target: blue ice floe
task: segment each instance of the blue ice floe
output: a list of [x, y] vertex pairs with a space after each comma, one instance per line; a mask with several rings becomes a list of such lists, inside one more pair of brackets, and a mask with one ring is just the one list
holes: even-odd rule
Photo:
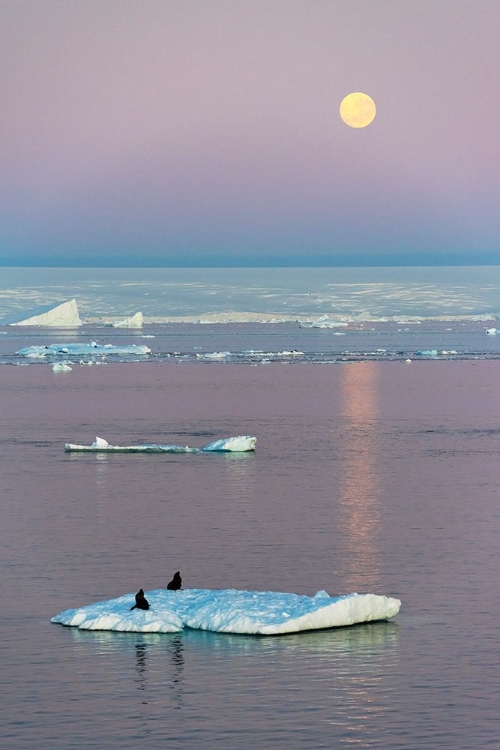
[[215, 590], [189, 589], [178, 591], [158, 589], [145, 592], [150, 605], [150, 610], [131, 609], [135, 602], [134, 594], [127, 594], [118, 598], [64, 611], [52, 618], [51, 622], [84, 630], [99, 630], [123, 632], [143, 632], [166, 633], [178, 632], [186, 628], [222, 633], [265, 635], [275, 635], [348, 626], [360, 623], [391, 619], [398, 614], [401, 604], [400, 600], [380, 595], [352, 593], [344, 596], [331, 597], [324, 591], [319, 591], [312, 597], [290, 593], [234, 590]]
[[141, 453], [191, 453], [214, 452], [245, 452], [254, 451], [256, 446], [257, 438], [253, 436], [238, 436], [220, 439], [209, 443], [201, 448], [194, 448], [187, 446], [183, 446], [163, 444], [142, 444], [127, 446], [121, 446], [111, 445], [104, 439], [97, 436], [94, 442], [89, 445], [82, 445], [69, 443], [65, 444], [65, 452], [118, 452]]
[[106, 344], [102, 345], [94, 341], [88, 344], [76, 343], [54, 344], [44, 346], [30, 346], [23, 348], [16, 352], [16, 355], [35, 359], [48, 358], [46, 357], [97, 355], [107, 356], [112, 355], [140, 355], [142, 356], [151, 354], [151, 349], [145, 345], [118, 345]]

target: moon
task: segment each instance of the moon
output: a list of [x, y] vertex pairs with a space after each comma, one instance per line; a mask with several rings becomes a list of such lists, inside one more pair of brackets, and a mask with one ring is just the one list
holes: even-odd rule
[[361, 92], [354, 92], [347, 95], [342, 101], [339, 108], [340, 116], [344, 123], [350, 127], [355, 128], [363, 128], [367, 126], [374, 120], [376, 113], [376, 108], [375, 103], [369, 95]]

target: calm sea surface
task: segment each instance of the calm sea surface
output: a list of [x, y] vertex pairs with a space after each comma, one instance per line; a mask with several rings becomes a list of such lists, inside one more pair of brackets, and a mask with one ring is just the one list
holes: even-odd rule
[[[231, 750], [238, 748], [365, 748], [482, 750], [500, 748], [499, 554], [500, 360], [368, 361], [330, 365], [223, 365], [155, 359], [144, 362], [75, 367], [71, 373], [53, 373], [50, 366], [0, 366], [0, 510], [2, 690], [0, 705], [1, 735], [5, 748], [175, 748]], [[50, 617], [65, 609], [138, 590], [163, 587], [179, 569], [186, 587], [341, 593], [368, 591], [402, 598], [402, 611], [394, 621], [323, 632], [264, 638], [194, 632], [166, 635], [81, 632], [50, 624]], [[114, 443], [165, 442], [195, 445], [241, 433], [258, 437], [256, 454], [226, 455], [64, 454], [64, 442], [90, 443], [98, 435]], [[220, 348], [212, 341], [203, 345], [208, 352]]]

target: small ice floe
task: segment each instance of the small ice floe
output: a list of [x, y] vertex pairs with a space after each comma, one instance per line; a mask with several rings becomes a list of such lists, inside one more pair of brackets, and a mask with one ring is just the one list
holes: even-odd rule
[[412, 363], [412, 360], [411, 359], [407, 359], [406, 358], [405, 363], [410, 364], [408, 363]]
[[220, 439], [207, 444], [201, 448], [195, 448], [187, 446], [182, 446], [166, 444], [142, 444], [125, 446], [113, 445], [109, 444], [106, 440], [96, 436], [95, 441], [90, 445], [83, 445], [67, 443], [65, 446], [65, 452], [118, 452], [141, 453], [192, 453], [215, 452], [237, 452], [241, 453], [254, 451], [256, 446], [257, 438], [252, 436], [238, 436]]
[[435, 348], [430, 350], [420, 350], [415, 353], [419, 356], [434, 358], [438, 356], [438, 352]]
[[132, 593], [114, 599], [64, 611], [52, 618], [51, 622], [77, 628], [81, 630], [101, 630], [125, 632], [140, 632], [173, 633], [188, 628], [214, 632], [268, 636], [347, 626], [362, 623], [391, 619], [397, 615], [402, 604], [399, 599], [367, 593], [363, 594], [353, 593], [342, 596], [330, 597], [326, 591], [320, 591], [313, 597], [289, 593], [256, 591], [187, 589], [176, 591], [159, 589], [145, 592], [150, 608], [146, 610], [132, 608], [135, 600]]
[[196, 357], [201, 359], [212, 360], [223, 360], [231, 356], [231, 352], [226, 351], [224, 352], [198, 353], [196, 353]]
[[252, 436], [237, 436], [228, 438], [216, 440], [204, 446], [202, 449], [205, 452], [219, 451], [226, 452], [246, 452], [255, 450], [257, 439]]
[[100, 354], [104, 356], [115, 355], [147, 355], [151, 354], [151, 349], [145, 345], [117, 345], [107, 344], [101, 345], [94, 341], [89, 344], [74, 343], [64, 344], [53, 344], [46, 346], [32, 346], [26, 347], [16, 352], [17, 355], [32, 358], [36, 358], [55, 357], [63, 355], [67, 355], [80, 356], [88, 354], [95, 355]]
[[57, 373], [62, 372], [68, 372], [72, 371], [73, 368], [68, 364], [64, 362], [60, 362], [62, 363], [55, 363], [52, 367], [52, 371]]

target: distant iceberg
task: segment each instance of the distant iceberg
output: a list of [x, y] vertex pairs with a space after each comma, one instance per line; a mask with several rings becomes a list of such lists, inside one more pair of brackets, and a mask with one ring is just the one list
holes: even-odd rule
[[100, 630], [124, 632], [139, 632], [172, 633], [188, 628], [223, 633], [263, 635], [278, 635], [306, 631], [348, 626], [360, 623], [391, 619], [398, 614], [401, 604], [400, 600], [384, 596], [354, 593], [343, 596], [331, 597], [323, 590], [312, 597], [289, 593], [251, 591], [190, 589], [178, 591], [159, 589], [146, 592], [146, 597], [150, 604], [150, 610], [130, 610], [135, 603], [134, 594], [127, 594], [118, 598], [64, 611], [52, 618], [51, 622], [84, 630]]
[[73, 343], [61, 344], [53, 344], [45, 346], [28, 346], [16, 352], [16, 355], [32, 358], [41, 358], [62, 356], [66, 357], [69, 355], [76, 356], [89, 355], [101, 355], [105, 356], [114, 355], [147, 355], [151, 354], [151, 349], [145, 345], [121, 345], [117, 346], [110, 344], [101, 345], [93, 341], [88, 344]]
[[60, 328], [65, 327], [78, 327], [82, 325], [75, 298], [73, 299], [55, 304], [39, 307], [21, 315], [11, 317], [2, 321], [1, 325], [20, 326], [33, 326], [56, 327]]
[[144, 320], [142, 312], [136, 312], [133, 316], [107, 324], [112, 327], [119, 328], [142, 328]]
[[255, 450], [257, 439], [252, 436], [241, 436], [219, 439], [208, 444], [201, 448], [194, 448], [187, 446], [183, 446], [164, 444], [141, 444], [129, 446], [121, 446], [111, 445], [104, 439], [97, 436], [94, 442], [90, 445], [83, 445], [67, 443], [65, 446], [65, 452], [119, 452], [142, 453], [190, 453], [213, 452], [247, 452]]

